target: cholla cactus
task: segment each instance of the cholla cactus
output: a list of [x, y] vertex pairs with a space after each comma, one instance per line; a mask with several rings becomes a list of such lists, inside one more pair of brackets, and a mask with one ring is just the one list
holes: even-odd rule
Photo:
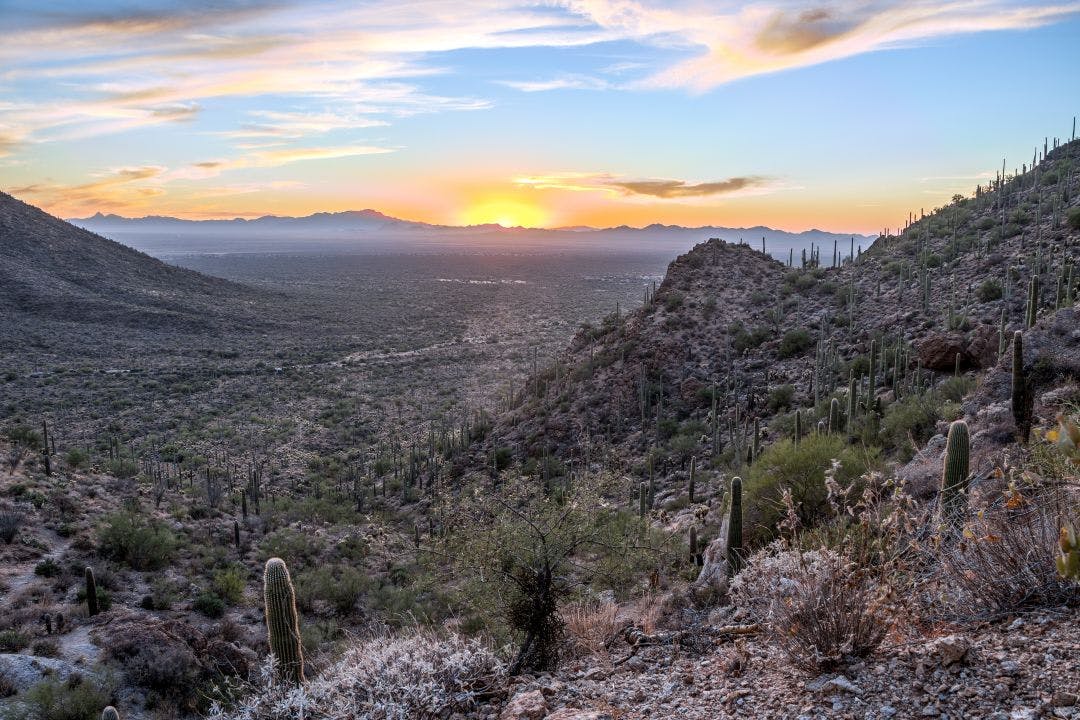
[[277, 663], [282, 677], [293, 684], [301, 684], [304, 680], [303, 665], [303, 656], [295, 598], [295, 591], [286, 564], [279, 558], [272, 558], [266, 562], [264, 574], [264, 589], [265, 609], [270, 649]]
[[1069, 526], [1061, 527], [1059, 539], [1059, 554], [1056, 560], [1058, 572], [1064, 578], [1080, 582], [1080, 541], [1077, 537], [1075, 530]]

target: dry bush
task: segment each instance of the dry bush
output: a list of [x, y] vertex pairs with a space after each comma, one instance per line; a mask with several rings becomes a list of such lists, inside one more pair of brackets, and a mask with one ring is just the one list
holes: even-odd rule
[[14, 540], [23, 521], [23, 514], [10, 510], [0, 510], [0, 540], [6, 544], [11, 544]]
[[471, 710], [481, 701], [501, 689], [506, 679], [505, 667], [492, 652], [477, 641], [454, 635], [440, 637], [429, 631], [418, 630], [409, 635], [394, 637], [382, 635], [355, 643], [342, 658], [299, 689], [274, 682], [272, 668], [268, 663], [263, 669], [261, 680], [232, 709], [214, 705], [209, 715], [210, 720], [293, 720], [299, 717], [316, 717], [326, 720], [420, 720], [446, 717]]
[[888, 589], [875, 573], [846, 556], [827, 549], [812, 551], [787, 550], [781, 543], [775, 543], [752, 557], [743, 571], [732, 580], [731, 593], [734, 602], [750, 611], [753, 617], [767, 627], [771, 636], [795, 664], [809, 668], [825, 669], [836, 666], [848, 658], [866, 656], [881, 644], [889, 628], [891, 615], [888, 602]]
[[605, 656], [611, 644], [618, 635], [619, 627], [616, 619], [618, 611], [618, 605], [609, 601], [582, 601], [567, 605], [561, 612], [566, 631], [570, 653], [576, 656]]
[[934, 610], [954, 619], [993, 619], [1025, 608], [1058, 606], [1080, 602], [1080, 586], [1059, 577], [1055, 563], [1059, 530], [1065, 524], [1076, 524], [1076, 513], [1049, 492], [1030, 499], [1014, 494], [993, 506], [970, 514], [960, 537], [954, 540], [940, 539], [929, 549], [939, 562], [927, 585], [923, 600]]

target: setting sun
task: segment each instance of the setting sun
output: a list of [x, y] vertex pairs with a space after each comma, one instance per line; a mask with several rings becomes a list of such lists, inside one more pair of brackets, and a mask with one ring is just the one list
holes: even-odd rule
[[466, 210], [461, 218], [466, 225], [497, 224], [506, 227], [542, 227], [546, 219], [546, 215], [544, 211], [534, 205], [521, 201], [503, 198], [498, 198], [479, 202]]

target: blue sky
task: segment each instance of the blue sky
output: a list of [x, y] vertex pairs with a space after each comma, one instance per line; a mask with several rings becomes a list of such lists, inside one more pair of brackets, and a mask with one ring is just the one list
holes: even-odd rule
[[1004, 156], [1010, 170], [1027, 161], [1044, 136], [1068, 137], [1080, 103], [1080, 3], [898, 2], [799, 3], [773, 0], [748, 5], [720, 2], [641, 3], [630, 0], [573, 0], [536, 4], [506, 2], [134, 3], [94, 2], [40, 4], [0, 0], [0, 19], [8, 29], [0, 54], [0, 188], [65, 217], [103, 212], [211, 217], [293, 214], [371, 207], [399, 216], [441, 223], [497, 222], [544, 226], [666, 223], [770, 226], [868, 232], [902, 223], [909, 210], [932, 208], [990, 178]]

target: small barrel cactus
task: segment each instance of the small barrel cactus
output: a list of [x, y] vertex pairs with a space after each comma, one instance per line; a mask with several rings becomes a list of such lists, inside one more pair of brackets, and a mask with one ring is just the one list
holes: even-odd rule
[[965, 420], [956, 420], [950, 426], [947, 439], [946, 452], [940, 490], [940, 501], [943, 514], [953, 519], [959, 513], [967, 488], [969, 473], [969, 431]]
[[285, 562], [279, 558], [272, 558], [265, 564], [264, 579], [264, 594], [266, 618], [270, 648], [282, 677], [293, 684], [299, 684], [304, 681], [303, 664], [303, 656], [297, 611], [295, 601], [295, 591]]

